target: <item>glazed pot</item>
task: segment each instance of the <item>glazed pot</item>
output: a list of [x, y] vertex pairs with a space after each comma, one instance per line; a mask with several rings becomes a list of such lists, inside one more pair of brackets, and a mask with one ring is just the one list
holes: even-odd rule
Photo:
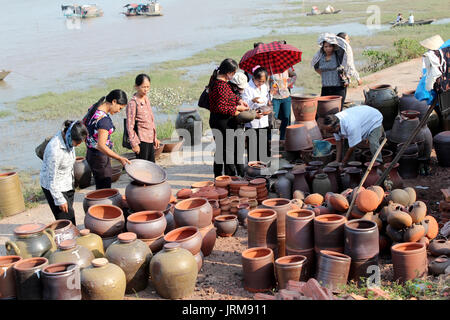
[[162, 250], [164, 243], [164, 234], [163, 234], [159, 236], [159, 237], [151, 239], [138, 239], [144, 242], [149, 248], [153, 255], [154, 254], [155, 254], [161, 250]]
[[316, 268], [316, 254], [314, 250], [314, 248], [307, 249], [301, 250], [303, 249], [294, 249], [288, 246], [286, 246], [286, 253], [288, 256], [291, 255], [296, 255], [305, 256], [306, 260], [303, 265], [300, 277], [300, 281], [304, 281], [305, 282], [311, 278], [315, 276]]
[[78, 245], [74, 239], [69, 239], [71, 240], [66, 240], [60, 243], [58, 250], [52, 253], [49, 258], [49, 262], [50, 264], [70, 262], [75, 263], [82, 269], [87, 267], [91, 265], [91, 261], [95, 258], [92, 252], [88, 249], [82, 246]]
[[199, 230], [202, 236], [202, 242], [201, 249], [203, 256], [209, 256], [211, 253], [214, 247], [216, 241], [216, 237], [217, 233], [216, 234], [216, 229], [212, 223], [211, 224], [204, 228], [200, 228]]
[[103, 238], [103, 237], [101, 238], [102, 240], [104, 250], [106, 251], [109, 246], [114, 242], [117, 240], [117, 234], [116, 236]]
[[222, 237], [229, 237], [234, 235], [238, 228], [239, 223], [236, 215], [218, 215], [214, 221], [214, 225], [217, 229], [217, 234]]
[[[250, 177], [258, 177], [270, 175], [270, 172], [268, 164], [260, 161], [250, 161], [244, 169], [247, 176]], [[234, 180], [229, 185], [230, 189], [235, 186], [248, 185], [249, 183], [248, 181], [238, 180]]]
[[62, 219], [61, 220], [57, 220], [51, 224], [47, 225], [46, 229], [50, 229], [54, 231], [55, 237], [54, 239], [57, 246], [63, 241], [77, 238], [80, 234], [79, 230], [78, 229], [70, 220]]
[[73, 170], [74, 178], [74, 186], [83, 189], [89, 187], [91, 184], [92, 171], [85, 157], [76, 157]]
[[9, 256], [1, 256], [0, 259], [0, 300], [9, 299], [16, 299], [16, 287], [13, 266], [19, 261], [23, 259], [19, 256], [15, 255], [11, 255]]
[[77, 263], [67, 262], [65, 263], [58, 263], [49, 265], [42, 269], [41, 276], [42, 276], [43, 292], [43, 300], [81, 300], [82, 298], [81, 292], [80, 269]]
[[179, 243], [181, 247], [189, 251], [194, 255], [198, 253], [201, 249], [203, 239], [198, 227], [190, 226], [183, 226], [185, 227], [180, 227], [173, 230], [164, 236], [165, 243], [170, 243], [174, 242]]
[[445, 131], [438, 134], [433, 138], [433, 142], [437, 157], [439, 165], [443, 167], [449, 167], [450, 165], [450, 131]]
[[34, 257], [21, 260], [15, 263], [13, 267], [15, 277], [16, 287], [17, 300], [42, 300], [42, 294], [43, 288], [42, 284], [41, 273], [42, 269], [48, 265], [48, 260], [43, 257]]
[[166, 208], [163, 212], [166, 220], [166, 227], [164, 231], [164, 234], [167, 233], [175, 228], [175, 222], [173, 214], [174, 209], [174, 205], [171, 203], [169, 203]]
[[299, 190], [305, 193], [309, 193], [310, 191], [309, 186], [306, 180], [305, 176], [306, 172], [305, 169], [298, 169], [291, 171], [294, 176], [294, 182], [292, 187], [293, 193], [297, 190]]
[[[399, 163], [396, 163], [389, 173], [387, 178], [385, 179], [392, 181], [393, 185], [392, 184], [392, 189], [404, 188], [403, 187], [403, 180], [400, 176], [398, 172]], [[386, 163], [384, 166], [384, 169], [387, 169], [389, 167], [390, 163]]]
[[158, 184], [146, 185], [142, 185], [135, 181], [133, 181], [126, 186], [125, 193], [129, 207], [135, 212], [151, 210], [162, 211], [166, 209], [171, 197], [171, 189], [170, 184], [166, 181]]
[[304, 121], [315, 120], [317, 110], [318, 106], [318, 97], [312, 97], [295, 95], [291, 95], [292, 106], [292, 110], [296, 121]]
[[327, 175], [331, 185], [331, 192], [337, 193], [340, 190], [339, 185], [338, 178], [337, 169], [332, 167], [325, 167], [324, 169], [323, 167], [323, 172]]
[[426, 114], [428, 110], [429, 106], [428, 106], [426, 101], [421, 101], [415, 98], [414, 93], [415, 95], [415, 90], [409, 90], [411, 91], [404, 92], [400, 98], [399, 101], [399, 110], [400, 112], [404, 111], [409, 110], [417, 111], [419, 114], [418, 113], [419, 120], [423, 120], [422, 119]]
[[35, 223], [30, 224], [26, 224], [18, 226], [14, 230], [14, 238], [5, 242], [5, 246], [7, 254], [20, 256], [25, 259], [33, 257], [48, 257], [57, 248], [54, 240], [54, 231], [46, 228], [45, 224]]
[[321, 250], [319, 255], [318, 262], [317, 274], [316, 278], [319, 283], [323, 286], [328, 288], [334, 292], [339, 291], [340, 286], [346, 285], [350, 269], [351, 259], [350, 257], [344, 254], [332, 251], [326, 250]]
[[398, 114], [399, 100], [397, 93], [397, 88], [393, 88], [389, 85], [383, 84], [385, 85], [380, 85], [369, 88], [369, 91], [363, 90], [365, 98], [365, 104], [373, 107], [377, 109], [382, 113], [383, 117], [383, 126], [386, 131], [392, 128], [396, 115]]
[[148, 286], [149, 272], [149, 264], [153, 255], [148, 246], [142, 241], [138, 239], [136, 234], [132, 232], [126, 232], [118, 235], [118, 240], [109, 246], [105, 254], [106, 259], [110, 262], [120, 267], [124, 271], [126, 278], [126, 293], [131, 293], [144, 290]]
[[303, 124], [294, 124], [296, 125], [287, 126], [286, 130], [286, 134], [285, 151], [299, 151], [305, 149], [312, 148], [312, 140], [308, 132], [308, 128]]
[[292, 185], [291, 181], [286, 177], [287, 170], [280, 170], [276, 172], [275, 173], [275, 174], [277, 178], [274, 184], [275, 191], [278, 195], [280, 197], [290, 199], [292, 198]]
[[399, 160], [399, 165], [398, 172], [402, 179], [416, 179], [419, 173], [419, 167], [418, 154], [416, 153], [417, 154], [407, 155], [402, 155]]
[[202, 133], [203, 128], [201, 116], [196, 108], [190, 108], [179, 111], [177, 118], [176, 117], [175, 127], [178, 135], [184, 138], [184, 145], [192, 146], [197, 145], [201, 143]]
[[247, 226], [247, 217], [250, 210], [250, 204], [248, 203], [243, 203], [245, 204], [240, 204], [238, 207], [238, 213], [237, 211], [238, 220], [240, 225]]
[[278, 290], [285, 289], [289, 280], [300, 281], [303, 266], [306, 262], [307, 258], [305, 256], [297, 255], [288, 255], [275, 260], [275, 271], [276, 279], [278, 283]]
[[[83, 202], [83, 208], [86, 215], [90, 206], [100, 204], [105, 204], [112, 205], [120, 207], [122, 206], [122, 197], [118, 189], [101, 189], [95, 190], [90, 192], [85, 195]], [[128, 196], [127, 199], [128, 201]]]
[[175, 206], [174, 213], [174, 217], [175, 223], [177, 227], [186, 226], [195, 226], [201, 228], [208, 226], [212, 222], [213, 211], [211, 206], [207, 200], [203, 198], [191, 198], [178, 202]]
[[304, 209], [297, 209], [288, 211], [286, 217], [286, 246], [298, 250], [302, 250], [309, 249], [314, 247], [314, 219], [315, 215], [313, 211]]
[[80, 230], [80, 236], [75, 239], [77, 244], [86, 248], [90, 250], [94, 256], [96, 258], [100, 258], [104, 257], [104, 249], [103, 245], [102, 238], [96, 234], [92, 233], [91, 233], [89, 229], [84, 229]]
[[21, 182], [19, 176], [16, 172], [10, 172], [6, 173], [0, 173], [0, 216], [5, 217], [11, 216], [19, 213], [25, 211], [25, 204], [21, 186]]
[[325, 173], [319, 173], [315, 175], [312, 185], [312, 189], [314, 193], [318, 193], [324, 196], [327, 192], [331, 192], [332, 190], [332, 186], [327, 174]]
[[118, 266], [112, 263], [109, 263], [106, 258], [97, 258], [92, 261], [92, 265], [82, 270], [81, 271], [81, 280], [82, 300], [123, 300], [126, 289], [126, 276], [123, 270]]
[[117, 235], [122, 232], [125, 226], [125, 219], [122, 210], [118, 207], [113, 205], [97, 204], [99, 205], [94, 205], [89, 208], [84, 220], [85, 227], [103, 238], [113, 237]]
[[259, 247], [268, 247], [276, 250], [277, 246], [277, 226], [276, 222], [277, 216], [277, 211], [270, 209], [256, 209], [250, 211], [247, 218], [248, 230], [248, 248]]
[[392, 246], [391, 249], [392, 260], [394, 272], [394, 281], [397, 280], [402, 283], [416, 278], [420, 278], [427, 275], [428, 269], [426, 247], [424, 243], [410, 242], [400, 243]]
[[347, 219], [343, 216], [335, 214], [324, 214], [314, 218], [314, 228], [315, 250], [317, 254], [322, 250], [329, 250], [339, 252], [344, 252], [344, 226]]
[[255, 248], [250, 248], [242, 252], [242, 262], [244, 283], [244, 289], [250, 292], [262, 292], [269, 291], [275, 286], [274, 265], [274, 253], [270, 248], [262, 247], [253, 247]]
[[318, 98], [317, 107], [317, 112], [318, 116], [323, 118], [327, 115], [331, 114], [335, 114], [341, 111], [341, 105], [342, 97], [340, 96], [333, 95], [329, 96], [322, 96]]
[[198, 273], [198, 268], [197, 263], [193, 255], [187, 250], [182, 248], [176, 243], [166, 243], [162, 251], [161, 251], [153, 257], [150, 263], [150, 272], [152, 281], [157, 293], [162, 297], [168, 299], [179, 299], [191, 295], [194, 291]]
[[164, 233], [167, 223], [163, 212], [157, 211], [141, 211], [130, 215], [127, 219], [126, 227], [127, 231], [135, 233], [139, 238], [149, 239], [157, 237]]

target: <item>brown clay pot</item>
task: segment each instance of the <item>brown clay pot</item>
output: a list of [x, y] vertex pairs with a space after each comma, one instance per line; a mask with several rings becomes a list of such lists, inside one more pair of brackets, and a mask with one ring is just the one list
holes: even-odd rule
[[298, 169], [291, 171], [294, 176], [294, 182], [292, 186], [292, 190], [294, 191], [299, 190], [305, 193], [309, 193], [310, 191], [309, 186], [306, 180], [305, 176], [306, 172], [305, 169]]
[[45, 300], [82, 300], [80, 276], [80, 269], [78, 265], [70, 262], [63, 263], [51, 264], [42, 269], [43, 298]]
[[166, 209], [169, 202], [172, 194], [170, 184], [166, 181], [156, 184], [148, 185], [144, 185], [139, 183], [133, 180], [132, 182], [128, 184], [125, 190], [126, 199], [129, 206], [134, 212], [137, 212], [150, 210], [163, 211]]
[[373, 212], [378, 207], [380, 202], [379, 199], [378, 194], [373, 191], [366, 189], [365, 190], [361, 190], [357, 195], [355, 204], [357, 205], [359, 210], [363, 212]]
[[152, 254], [156, 254], [158, 252], [163, 248], [164, 242], [164, 234], [159, 235], [161, 236], [151, 239], [138, 239], [144, 242], [149, 248], [151, 250]]
[[425, 229], [422, 225], [418, 224], [413, 224], [412, 226], [406, 229], [403, 235], [403, 241], [406, 242], [416, 242], [420, 240], [425, 234]]
[[341, 108], [341, 104], [342, 96], [332, 95], [330, 96], [322, 96], [318, 98], [317, 103], [317, 112], [320, 118], [321, 117], [325, 117], [326, 115], [338, 113]]
[[222, 176], [220, 176], [216, 177], [214, 181], [214, 185], [217, 187], [225, 188], [229, 188], [228, 187], [231, 182], [231, 177], [226, 175]]
[[79, 230], [78, 229], [70, 220], [62, 219], [61, 220], [57, 220], [51, 224], [47, 225], [46, 229], [52, 229], [55, 235], [54, 239], [57, 246], [63, 241], [77, 238], [80, 234]]
[[250, 210], [250, 204], [248, 203], [243, 203], [245, 204], [240, 204], [238, 207], [238, 211], [237, 213], [239, 224], [245, 226], [246, 228], [247, 224], [247, 217]]
[[321, 285], [326, 287], [333, 291], [338, 291], [340, 286], [345, 285], [348, 279], [348, 275], [350, 270], [351, 258], [347, 255], [333, 251], [325, 250], [321, 250], [318, 259], [317, 275], [316, 278]]
[[48, 265], [48, 260], [43, 257], [34, 257], [32, 258], [24, 259], [19, 261], [15, 263], [13, 267], [16, 285], [16, 292], [17, 300], [42, 300], [42, 295], [43, 289], [41, 277], [41, 273], [42, 269]]
[[261, 292], [270, 291], [275, 286], [274, 265], [274, 253], [270, 248], [262, 247], [253, 247], [255, 248], [250, 248], [242, 252], [242, 262], [244, 283], [244, 289], [250, 292]]
[[285, 289], [289, 280], [300, 281], [303, 266], [306, 262], [307, 258], [305, 256], [297, 255], [288, 255], [275, 260], [275, 271], [276, 279], [278, 283], [278, 290]]
[[333, 214], [324, 214], [326, 215], [321, 215], [314, 218], [314, 227], [315, 249], [316, 253], [318, 253], [322, 250], [329, 250], [339, 252], [344, 252], [344, 225], [347, 220], [344, 216]]
[[121, 208], [122, 204], [122, 197], [118, 189], [101, 189], [95, 190], [90, 192], [85, 195], [83, 202], [83, 208], [86, 214], [87, 214], [89, 207], [99, 204], [105, 204], [117, 206]]
[[349, 207], [348, 199], [340, 194], [336, 194], [336, 193], [329, 197], [329, 202], [334, 209], [340, 212], [345, 212]]
[[304, 203], [310, 205], [314, 205], [318, 206], [322, 205], [323, 201], [324, 201], [324, 197], [320, 194], [316, 193], [314, 193], [309, 195], [304, 199]]
[[314, 219], [315, 215], [313, 211], [304, 209], [300, 209], [298, 210], [292, 210], [287, 212], [286, 219], [286, 246], [294, 249], [301, 250], [309, 249], [314, 247]]
[[331, 192], [337, 193], [338, 191], [339, 193], [338, 177], [336, 168], [329, 167], [325, 167], [323, 170], [324, 173], [327, 174], [329, 180], [331, 184]]
[[92, 232], [104, 238], [111, 237], [115, 236], [122, 232], [125, 226], [125, 219], [122, 210], [118, 207], [113, 205], [97, 204], [99, 205], [94, 205], [89, 208], [84, 220], [85, 228], [89, 229]]
[[184, 188], [182, 189], [180, 189], [176, 194], [177, 199], [187, 199], [191, 197], [193, 192], [192, 193], [192, 189]]
[[303, 249], [295, 249], [288, 246], [286, 246], [286, 253], [288, 256], [291, 255], [299, 255], [304, 256], [307, 258], [305, 262], [302, 267], [302, 271], [300, 277], [300, 281], [306, 281], [315, 276], [316, 268], [316, 254], [314, 250], [314, 248], [307, 249], [301, 250]]
[[428, 226], [426, 236], [429, 240], [435, 239], [439, 232], [439, 226], [436, 220], [433, 216], [427, 215], [422, 222], [422, 224], [427, 224]]
[[256, 198], [257, 194], [256, 187], [248, 186], [242, 186], [239, 190], [239, 196], [242, 197], [252, 198]]
[[77, 187], [81, 188], [81, 189], [89, 187], [91, 184], [92, 171], [85, 157], [76, 157], [73, 170], [74, 178], [74, 186]]
[[292, 103], [292, 109], [296, 121], [306, 121], [315, 120], [318, 104], [318, 97], [311, 97], [305, 96], [291, 95]]
[[307, 127], [303, 124], [298, 124], [292, 125], [286, 127], [286, 134], [285, 151], [299, 151], [305, 149], [312, 148], [312, 141], [307, 129]]
[[159, 236], [164, 233], [166, 228], [167, 224], [164, 213], [159, 211], [140, 211], [142, 212], [137, 212], [128, 216], [126, 225], [127, 231], [132, 232], [136, 234], [138, 238], [151, 239]]
[[186, 226], [195, 226], [199, 228], [203, 228], [207, 226], [211, 223], [213, 215], [213, 210], [207, 199], [201, 198], [190, 198], [177, 203], [174, 210], [174, 216], [175, 222], [177, 227]]
[[164, 236], [165, 243], [171, 243], [175, 242], [180, 244], [181, 247], [189, 251], [194, 255], [198, 253], [201, 249], [202, 243], [202, 236], [198, 228], [193, 226], [183, 226], [185, 227], [180, 227], [173, 230]]
[[23, 259], [19, 256], [15, 255], [11, 255], [9, 256], [1, 256], [0, 259], [0, 300], [11, 299], [16, 299], [16, 287], [13, 266], [19, 261]]
[[82, 246], [78, 245], [74, 239], [70, 239], [64, 241], [59, 244], [58, 250], [52, 253], [49, 258], [49, 264], [61, 263], [70, 262], [75, 263], [82, 269], [87, 267], [91, 265], [91, 262], [95, 257], [89, 249]]
[[213, 211], [212, 214], [212, 221], [213, 223], [216, 216], [220, 215], [221, 211], [221, 209], [218, 200], [208, 200], [211, 206]]
[[163, 211], [166, 221], [166, 227], [164, 231], [164, 233], [167, 233], [175, 228], [175, 222], [173, 214], [174, 208], [174, 204], [170, 203], [166, 206], [168, 207]]
[[96, 234], [92, 233], [91, 233], [89, 229], [83, 229], [79, 231], [81, 232], [79, 237], [75, 239], [77, 244], [86, 248], [90, 250], [93, 254], [95, 258], [100, 258], [104, 257], [104, 249], [103, 245], [102, 238]]
[[277, 227], [276, 223], [277, 213], [275, 210], [269, 209], [256, 209], [249, 212], [247, 219], [248, 227], [248, 248], [259, 247], [267, 247], [273, 249], [277, 249]]
[[230, 237], [234, 235], [237, 230], [239, 223], [236, 215], [218, 215], [214, 221], [214, 225], [217, 229], [217, 234], [222, 237]]
[[204, 228], [200, 228], [199, 230], [202, 236], [202, 243], [201, 250], [203, 254], [203, 256], [209, 256], [211, 253], [214, 247], [216, 241], [216, 237], [217, 233], [216, 234], [216, 229], [212, 223], [210, 225]]
[[427, 275], [428, 268], [426, 248], [425, 244], [414, 242], [408, 242], [404, 243], [400, 243], [392, 246], [391, 249], [392, 260], [394, 272], [394, 281], [397, 280], [402, 283], [416, 278], [420, 278]]

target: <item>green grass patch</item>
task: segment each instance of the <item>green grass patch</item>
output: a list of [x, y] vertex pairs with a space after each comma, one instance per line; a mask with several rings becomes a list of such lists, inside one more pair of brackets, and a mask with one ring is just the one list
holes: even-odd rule
[[14, 113], [11, 112], [6, 110], [2, 110], [1, 112], [0, 110], [0, 118], [2, 118], [10, 116]]
[[42, 203], [45, 203], [46, 199], [44, 194], [40, 185], [39, 176], [39, 172], [29, 172], [22, 171], [18, 172], [20, 181], [21, 183], [21, 187], [24, 198], [26, 208], [29, 209], [37, 206]]

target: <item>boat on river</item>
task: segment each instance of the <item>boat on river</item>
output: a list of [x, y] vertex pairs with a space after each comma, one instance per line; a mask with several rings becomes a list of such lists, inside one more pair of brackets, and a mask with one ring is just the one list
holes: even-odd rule
[[63, 15], [67, 18], [91, 18], [103, 16], [103, 10], [100, 8], [95, 4], [88, 4], [86, 5], [61, 5], [61, 9], [63, 13]]
[[392, 26], [393, 29], [393, 27], [408, 26], [425, 25], [433, 23], [437, 19], [427, 19], [425, 20], [420, 20], [416, 21], [413, 23], [409, 23], [407, 20], [403, 22], [391, 22]]
[[11, 71], [4, 70], [0, 70], [0, 81], [1, 81], [6, 78], [6, 77]]
[[128, 17], [139, 16], [162, 16], [162, 10], [161, 12], [162, 7], [160, 5], [157, 1], [150, 1], [152, 2], [139, 4], [133, 3], [123, 6], [128, 9], [124, 12], [121, 13]]

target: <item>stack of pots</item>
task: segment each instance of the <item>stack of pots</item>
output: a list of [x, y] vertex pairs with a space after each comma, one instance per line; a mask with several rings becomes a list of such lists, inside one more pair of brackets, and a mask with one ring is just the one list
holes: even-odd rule
[[[292, 101], [292, 109], [294, 114], [295, 120], [295, 125], [302, 124], [304, 125], [308, 133], [311, 140], [322, 140], [322, 135], [316, 121], [316, 114], [318, 106], [318, 97], [299, 96], [294, 94], [295, 95], [291, 95]], [[286, 136], [286, 142], [287, 140], [287, 134]]]
[[231, 182], [229, 186], [229, 192], [230, 196], [239, 196], [239, 191], [242, 186], [248, 186], [249, 182], [244, 180], [236, 180]]
[[223, 188], [229, 191], [229, 186], [232, 180], [230, 176], [224, 175], [223, 176], [219, 176], [215, 178], [214, 183], [215, 187], [219, 188]]
[[383, 126], [385, 130], [390, 130], [394, 124], [394, 120], [398, 113], [399, 104], [399, 100], [397, 92], [397, 88], [393, 89], [390, 85], [385, 84], [379, 85], [369, 88], [369, 91], [363, 90], [365, 98], [365, 104], [373, 107], [379, 110], [383, 116]]
[[[318, 98], [317, 119], [318, 124], [320, 128], [324, 120], [325, 116], [332, 114], [335, 114], [341, 111], [342, 100], [341, 96], [332, 95], [330, 96], [322, 96]], [[321, 129], [322, 136], [326, 138], [333, 135]]]
[[[81, 189], [87, 188], [91, 185], [91, 181], [92, 173], [91, 169], [85, 157], [76, 157], [76, 160], [74, 164], [74, 170], [73, 168], [74, 176], [74, 183], [75, 187], [79, 187]], [[119, 172], [121, 172], [121, 169], [119, 169]]]
[[[168, 220], [163, 212], [159, 211], [142, 211], [131, 214], [127, 218], [126, 227], [127, 231], [132, 232], [136, 234], [138, 239], [142, 241], [147, 244], [152, 253], [155, 253], [162, 249], [164, 241], [163, 237], [166, 232], [167, 228], [167, 222]], [[168, 213], [172, 219], [173, 219], [172, 214]]]
[[7, 254], [20, 256], [25, 259], [35, 257], [44, 257], [48, 258], [57, 248], [57, 247], [54, 241], [55, 235], [52, 229], [46, 229], [45, 224], [35, 223], [34, 223], [17, 226], [14, 230], [14, 237], [11, 239], [5, 242], [5, 247]]
[[[198, 227], [192, 226], [185, 226], [183, 227], [179, 227], [171, 231], [164, 236], [165, 243], [179, 243], [180, 247], [189, 251], [194, 257], [196, 261], [199, 273], [203, 264], [203, 260], [204, 256], [201, 250], [203, 243], [203, 238]], [[215, 237], [214, 240], [215, 243]]]
[[5, 217], [14, 215], [19, 213], [25, 211], [25, 205], [20, 183], [19, 176], [16, 172], [11, 172], [7, 173], [0, 173], [0, 216]]
[[268, 196], [267, 181], [265, 178], [258, 178], [249, 181], [249, 185], [255, 187], [256, 189], [257, 195], [256, 200], [260, 203], [265, 200], [266, 200]]
[[[207, 200], [203, 198], [191, 198], [179, 202], [175, 205], [174, 212], [175, 228], [186, 227], [197, 227], [201, 237], [201, 250], [203, 256], [208, 256], [212, 251], [214, 247], [216, 239], [216, 229], [212, 223], [213, 209]], [[178, 229], [171, 230], [173, 232]], [[168, 236], [170, 232], [165, 235]], [[221, 214], [225, 214], [222, 211]], [[166, 243], [166, 237], [164, 237]]]

